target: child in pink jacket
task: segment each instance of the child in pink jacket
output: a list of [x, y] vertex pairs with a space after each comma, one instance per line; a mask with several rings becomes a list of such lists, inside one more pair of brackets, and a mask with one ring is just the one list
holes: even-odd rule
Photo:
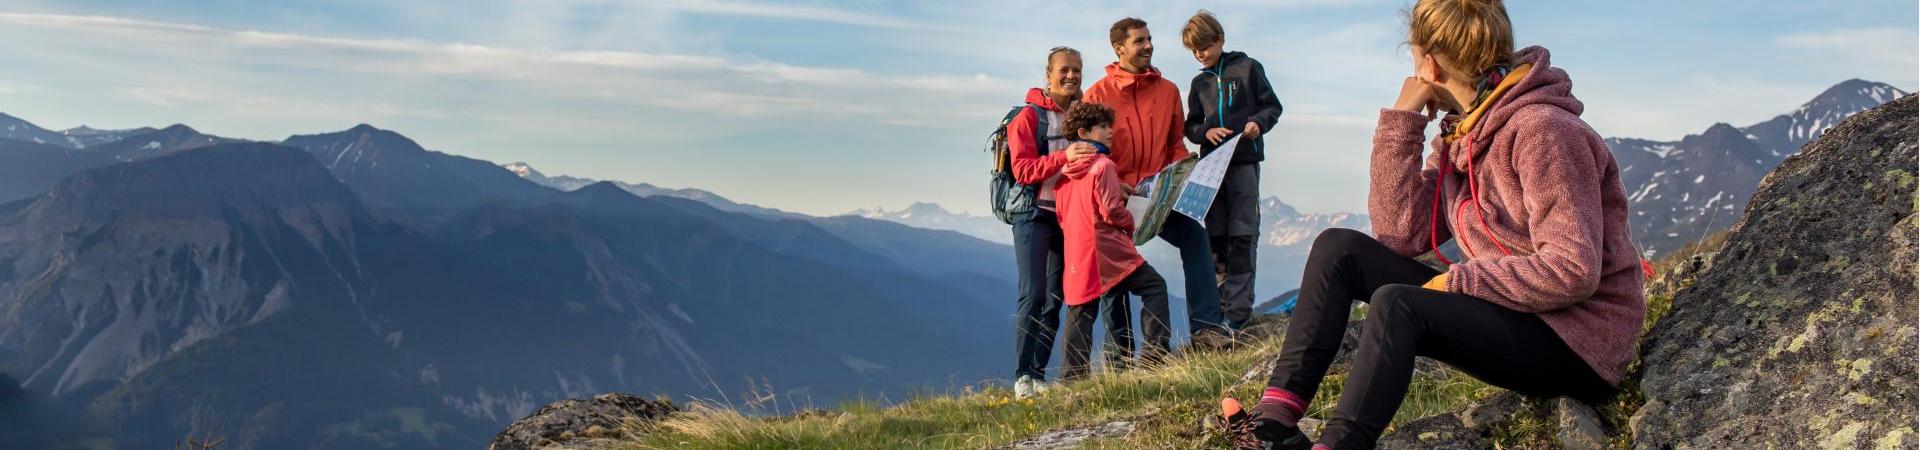
[[1066, 380], [1085, 376], [1091, 356], [1091, 329], [1099, 308], [1106, 311], [1109, 334], [1115, 343], [1107, 358], [1111, 368], [1124, 367], [1133, 347], [1127, 295], [1139, 295], [1143, 301], [1144, 360], [1151, 360], [1167, 354], [1171, 337], [1165, 280], [1136, 252], [1133, 242], [1134, 220], [1126, 208], [1128, 191], [1106, 149], [1113, 136], [1114, 113], [1106, 106], [1085, 102], [1070, 107], [1062, 129], [1072, 138], [1088, 143], [1100, 150], [1099, 154], [1066, 164], [1054, 195], [1064, 238], [1064, 271], [1062, 282], [1068, 311], [1063, 332], [1066, 344], [1062, 374]]

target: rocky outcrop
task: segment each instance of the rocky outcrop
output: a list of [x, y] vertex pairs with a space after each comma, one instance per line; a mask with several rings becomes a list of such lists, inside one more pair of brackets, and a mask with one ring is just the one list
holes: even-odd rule
[[1568, 450], [1603, 450], [1608, 448], [1612, 439], [1595, 409], [1581, 402], [1567, 398], [1530, 400], [1512, 391], [1502, 391], [1477, 400], [1456, 412], [1434, 415], [1398, 424], [1376, 444], [1378, 449], [1443, 449], [1476, 450], [1501, 448], [1494, 439], [1502, 428], [1513, 429], [1520, 420], [1551, 424], [1543, 432], [1550, 434], [1533, 441], [1519, 443], [1519, 448], [1534, 448], [1544, 446]]
[[652, 422], [679, 410], [673, 403], [664, 400], [656, 401], [621, 393], [607, 393], [588, 400], [570, 399], [553, 402], [543, 407], [533, 414], [512, 423], [492, 440], [488, 450], [523, 450], [561, 448], [591, 448], [633, 438]]
[[1134, 431], [1138, 425], [1137, 421], [1122, 420], [1087, 427], [1062, 429], [1041, 434], [1018, 441], [1003, 448], [1005, 450], [1060, 450], [1084, 448], [1092, 440], [1124, 437]]
[[1915, 211], [1916, 99], [1908, 96], [1848, 119], [1781, 165], [1764, 179], [1743, 217], [1704, 271], [1674, 295], [1672, 310], [1652, 327], [1642, 346], [1642, 391], [1647, 401], [1632, 419], [1636, 449], [1734, 448], [1913, 448], [1916, 443]]

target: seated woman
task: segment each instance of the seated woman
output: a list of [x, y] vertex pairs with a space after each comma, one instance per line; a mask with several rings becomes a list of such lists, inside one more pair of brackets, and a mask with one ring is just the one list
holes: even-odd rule
[[[1409, 12], [1409, 39], [1416, 75], [1406, 79], [1395, 106], [1381, 111], [1372, 149], [1369, 202], [1374, 236], [1343, 229], [1326, 230], [1313, 244], [1279, 360], [1259, 403], [1253, 408], [1254, 435], [1273, 449], [1371, 449], [1400, 406], [1412, 379], [1416, 355], [1435, 359], [1488, 383], [1532, 396], [1568, 396], [1591, 402], [1611, 396], [1633, 356], [1645, 313], [1639, 262], [1626, 227], [1627, 205], [1617, 166], [1602, 139], [1579, 116], [1583, 109], [1566, 71], [1550, 65], [1548, 50], [1534, 46], [1513, 53], [1510, 22], [1499, 0], [1421, 0]], [[1315, 445], [1295, 428], [1333, 361], [1354, 300], [1370, 302], [1363, 333], [1343, 394]], [[1440, 272], [1412, 258], [1455, 239], [1467, 257]], [[1423, 166], [1421, 142], [1430, 117], [1421, 111], [1448, 112]]]

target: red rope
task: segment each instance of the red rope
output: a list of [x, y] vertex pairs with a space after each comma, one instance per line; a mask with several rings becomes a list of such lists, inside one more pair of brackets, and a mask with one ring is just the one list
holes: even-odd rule
[[1469, 154], [1467, 178], [1475, 212], [1481, 225], [1481, 230], [1505, 256], [1512, 256], [1512, 252], [1508, 250], [1492, 232], [1486, 221], [1475, 180], [1474, 162], [1472, 157], [1473, 141], [1470, 135], [1466, 142]]
[[1443, 145], [1438, 151], [1442, 163], [1438, 169], [1438, 175], [1436, 179], [1430, 218], [1430, 247], [1438, 260], [1447, 265], [1454, 264], [1438, 250], [1438, 224], [1442, 209], [1440, 209], [1442, 193], [1444, 189], [1444, 182], [1449, 172], [1447, 145]]

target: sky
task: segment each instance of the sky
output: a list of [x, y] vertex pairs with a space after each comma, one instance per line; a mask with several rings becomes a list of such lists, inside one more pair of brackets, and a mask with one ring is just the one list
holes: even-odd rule
[[[1260, 190], [1310, 213], [1364, 210], [1369, 144], [1378, 109], [1390, 105], [1411, 68], [1404, 44], [1404, 0], [1154, 1], [1043, 2], [1000, 0], [954, 2], [501, 0], [318, 1], [0, 0], [0, 110], [48, 128], [124, 128], [184, 123], [210, 134], [260, 140], [342, 130], [363, 122], [400, 132], [432, 149], [505, 163], [524, 161], [546, 173], [705, 189], [738, 201], [817, 215], [927, 201], [974, 214], [987, 212], [985, 138], [1003, 114], [1043, 79], [1047, 49], [1066, 44], [1084, 52], [1089, 87], [1115, 58], [1105, 36], [1111, 22], [1130, 15], [1147, 21], [1157, 44], [1153, 63], [1184, 91], [1199, 66], [1179, 43], [1180, 26], [1199, 8], [1211, 9], [1225, 23], [1228, 50], [1246, 52], [1262, 62], [1286, 110], [1269, 139]], [[1508, 3], [1518, 46], [1543, 45], [1574, 80], [1574, 93], [1586, 103], [1584, 117], [1601, 135], [1671, 140], [1702, 131], [1717, 121], [1746, 126], [1792, 110], [1833, 84], [1853, 77], [1881, 81], [1912, 92], [1917, 86], [1920, 6], [1911, 1], [1628, 1]]]

